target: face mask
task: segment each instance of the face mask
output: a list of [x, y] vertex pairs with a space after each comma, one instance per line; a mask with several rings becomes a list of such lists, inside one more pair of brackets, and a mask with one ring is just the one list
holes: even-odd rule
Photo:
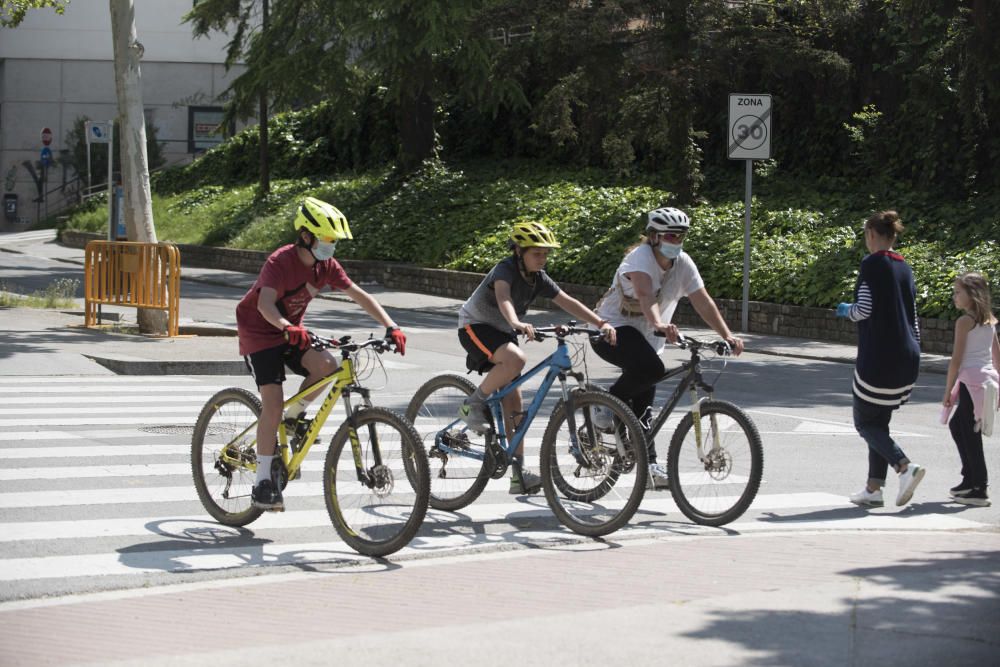
[[317, 240], [314, 246], [310, 249], [312, 254], [317, 261], [322, 261], [327, 260], [333, 257], [335, 252], [336, 242], [330, 243], [325, 243]]
[[665, 257], [672, 260], [678, 258], [682, 250], [682, 244], [672, 244], [661, 241], [657, 247], [660, 253]]

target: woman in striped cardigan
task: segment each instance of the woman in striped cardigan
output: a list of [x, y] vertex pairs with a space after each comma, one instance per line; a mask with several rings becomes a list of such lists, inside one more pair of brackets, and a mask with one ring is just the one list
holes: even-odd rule
[[867, 219], [864, 230], [866, 245], [870, 253], [862, 262], [855, 290], [855, 302], [838, 304], [837, 315], [848, 318], [858, 324], [858, 347], [853, 386], [853, 416], [855, 428], [868, 445], [869, 455], [868, 481], [864, 489], [850, 497], [851, 503], [867, 507], [884, 506], [882, 491], [890, 464], [899, 475], [899, 489], [896, 501], [897, 506], [906, 505], [926, 472], [923, 467], [911, 462], [890, 435], [889, 424], [893, 412], [908, 400], [918, 375], [920, 354], [920, 335], [915, 303], [915, 285], [911, 269], [900, 254], [893, 251], [893, 245], [904, 228], [896, 211], [881, 211]]

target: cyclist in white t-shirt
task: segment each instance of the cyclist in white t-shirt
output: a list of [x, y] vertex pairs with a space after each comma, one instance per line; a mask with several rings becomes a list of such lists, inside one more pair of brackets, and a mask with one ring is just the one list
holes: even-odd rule
[[[648, 213], [646, 227], [642, 240], [628, 251], [616, 271], [610, 288], [596, 308], [598, 315], [616, 328], [618, 345], [612, 347], [602, 340], [592, 343], [595, 352], [604, 360], [622, 369], [622, 374], [608, 391], [630, 406], [637, 417], [646, 425], [656, 390], [656, 383], [666, 370], [658, 355], [664, 350], [665, 341], [676, 342], [679, 329], [670, 322], [681, 298], [687, 297], [704, 322], [729, 344], [736, 356], [743, 352], [743, 341], [732, 334], [712, 298], [709, 294], [694, 262], [682, 249], [683, 240], [690, 226], [688, 215], [676, 208], [659, 208]], [[650, 485], [654, 488], [665, 488], [669, 485], [666, 467], [656, 462], [654, 442], [649, 441]], [[597, 415], [598, 420], [611, 416]]]

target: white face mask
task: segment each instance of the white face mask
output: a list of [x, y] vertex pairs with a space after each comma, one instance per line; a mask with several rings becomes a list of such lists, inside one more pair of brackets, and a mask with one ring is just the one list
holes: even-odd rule
[[336, 242], [330, 243], [326, 243], [322, 242], [317, 239], [314, 245], [310, 250], [316, 260], [321, 261], [327, 260], [333, 257], [336, 246]]
[[657, 247], [661, 254], [668, 259], [674, 260], [679, 256], [682, 250], [682, 244], [671, 244], [664, 241], [661, 241]]

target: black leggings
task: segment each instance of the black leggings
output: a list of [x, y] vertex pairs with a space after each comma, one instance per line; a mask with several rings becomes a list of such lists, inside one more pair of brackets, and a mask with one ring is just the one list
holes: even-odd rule
[[[592, 343], [593, 350], [604, 360], [622, 369], [622, 374], [609, 390], [611, 394], [623, 400], [633, 411], [636, 416], [641, 419], [654, 400], [656, 391], [656, 383], [665, 372], [665, 367], [659, 356], [648, 343], [644, 335], [632, 326], [616, 327], [617, 345], [613, 347], [603, 339]], [[649, 463], [655, 462], [656, 456], [652, 441], [649, 442]]]
[[975, 423], [973, 404], [971, 396], [964, 383], [960, 383], [959, 399], [957, 407], [949, 423], [950, 430], [958, 450], [962, 465], [961, 471], [963, 486], [967, 485], [979, 488], [985, 489], [988, 482], [987, 469], [984, 454], [982, 433], [974, 429]]

